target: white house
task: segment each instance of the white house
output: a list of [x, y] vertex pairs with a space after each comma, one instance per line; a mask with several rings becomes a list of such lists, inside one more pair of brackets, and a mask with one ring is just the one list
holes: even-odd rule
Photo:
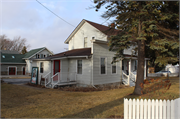
[[[136, 71], [137, 67], [137, 57], [131, 57], [132, 52], [132, 48], [124, 50], [125, 58], [116, 63], [112, 64], [111, 63], [114, 56], [115, 52], [109, 51], [107, 38], [110, 35], [116, 34], [119, 31], [115, 30], [111, 30], [110, 32], [109, 27], [92, 22], [83, 19], [66, 40], [65, 43], [69, 45], [68, 51], [53, 55], [49, 57], [45, 58], [37, 59], [33, 59], [33, 62], [38, 62], [44, 64], [44, 67], [38, 66], [43, 69], [47, 71], [44, 73], [39, 73], [39, 79], [42, 77], [46, 79], [45, 84], [46, 86], [50, 84], [53, 88], [56, 85], [76, 84], [80, 86], [92, 86], [104, 84], [115, 83], [120, 82], [122, 78], [125, 85], [129, 85], [130, 81], [135, 81], [136, 75], [133, 71]], [[147, 59], [146, 58], [144, 67], [145, 69], [145, 77], [146, 75], [146, 64]]]
[[33, 61], [33, 59], [35, 59], [44, 58], [52, 55], [54, 54], [45, 47], [41, 47], [43, 48], [39, 48], [31, 50], [25, 54], [23, 58], [21, 59], [24, 59], [26, 63], [26, 74], [31, 74], [32, 67], [39, 67], [40, 65], [38, 61]]

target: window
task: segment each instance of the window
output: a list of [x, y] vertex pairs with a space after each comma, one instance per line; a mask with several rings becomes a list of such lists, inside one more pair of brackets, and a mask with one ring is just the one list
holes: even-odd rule
[[50, 54], [45, 55], [48, 57], [49, 55]]
[[38, 54], [36, 54], [36, 58], [38, 58]]
[[43, 73], [43, 69], [44, 65], [43, 62], [40, 62], [40, 73]]
[[116, 62], [112, 64], [112, 74], [115, 74], [116, 72]]
[[15, 58], [15, 56], [12, 56], [12, 58]]
[[43, 56], [46, 57], [46, 55]]
[[41, 53], [40, 58], [43, 58], [43, 54], [42, 55]]
[[84, 47], [87, 47], [87, 37], [84, 37]]
[[124, 60], [122, 60], [122, 70], [124, 70]]
[[2, 58], [5, 58], [5, 55], [2, 55]]
[[96, 37], [92, 37], [92, 40], [96, 39], [94, 38]]
[[106, 74], [106, 67], [105, 62], [106, 64], [106, 59], [105, 58], [101, 58], [101, 74]]
[[77, 74], [82, 74], [82, 60], [77, 60]]

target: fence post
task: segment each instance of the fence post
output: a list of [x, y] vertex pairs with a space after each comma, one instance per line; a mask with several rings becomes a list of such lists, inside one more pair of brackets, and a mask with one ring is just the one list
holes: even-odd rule
[[153, 98], [152, 103], [152, 119], [155, 119], [155, 102]]
[[155, 112], [155, 119], [160, 119], [158, 117], [160, 116], [158, 115], [159, 113], [158, 105], [159, 107], [158, 103], [158, 99], [156, 99], [155, 106], [156, 107], [155, 110], [156, 114]]
[[171, 117], [170, 112], [170, 102], [171, 101], [167, 100], [167, 119], [170, 119], [170, 115]]
[[175, 119], [174, 116], [174, 100], [171, 100], [171, 119]]
[[124, 98], [124, 119], [128, 119], [128, 99]]
[[132, 119], [132, 101], [133, 100], [129, 99], [129, 106], [128, 104], [129, 110], [128, 109], [129, 112], [129, 119]]
[[137, 117], [136, 119], [139, 119], [139, 113], [140, 115], [139, 108], [139, 104], [140, 106], [139, 101], [139, 99], [137, 99], [137, 109], [136, 116], [137, 114], [136, 118]]
[[163, 103], [163, 119], [166, 119], [166, 113], [167, 115], [166, 110], [167, 105], [166, 104], [166, 100], [164, 100]]
[[162, 116], [162, 100], [160, 100], [159, 103], [159, 119], [163, 119]]
[[152, 106], [151, 101], [152, 100], [148, 99], [148, 104], [147, 109], [148, 107], [147, 112], [148, 114], [147, 115], [148, 119], [151, 119], [151, 115], [152, 117], [151, 112], [151, 104]]
[[174, 101], [174, 118], [176, 119], [180, 119], [180, 111], [179, 113], [180, 107], [180, 98], [176, 99]]
[[144, 105], [142, 98], [140, 101], [140, 119], [143, 119], [143, 103]]
[[147, 119], [147, 100], [145, 98], [144, 103], [144, 119]]
[[132, 115], [133, 119], [135, 119], [136, 115], [136, 111], [135, 113], [136, 110], [135, 105], [136, 107], [136, 102], [134, 98], [132, 103], [133, 105], [133, 109], [132, 107], [133, 114]]

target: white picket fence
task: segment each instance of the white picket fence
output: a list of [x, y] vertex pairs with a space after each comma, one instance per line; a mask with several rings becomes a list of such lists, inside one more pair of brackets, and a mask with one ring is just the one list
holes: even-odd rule
[[147, 99], [143, 100], [141, 99], [142, 100], [136, 99], [138, 100], [132, 99], [134, 100], [130, 99], [129, 100], [125, 98], [124, 99], [124, 119], [180, 119], [180, 98], [173, 100], [169, 101], [171, 100], [154, 100], [155, 99], [151, 100], [150, 99], [146, 100]]

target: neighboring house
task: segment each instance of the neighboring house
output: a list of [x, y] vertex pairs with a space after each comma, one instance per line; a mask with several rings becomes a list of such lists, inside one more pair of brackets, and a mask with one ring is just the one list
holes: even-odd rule
[[31, 60], [35, 59], [44, 58], [52, 55], [54, 54], [45, 47], [40, 48], [31, 50], [24, 55], [23, 59], [25, 60], [26, 64], [26, 72], [29, 76], [31, 73], [32, 67], [37, 66], [39, 67], [39, 62], [34, 62]]
[[37, 66], [38, 64], [38, 62], [32, 62], [33, 59], [45, 58], [46, 57], [53, 55], [53, 53], [49, 51], [46, 47], [42, 47], [44, 48], [40, 48], [31, 50], [25, 54], [19, 54], [19, 53], [15, 51], [11, 51], [3, 50], [1, 52], [1, 75], [30, 75], [31, 73], [32, 68], [33, 66]]
[[13, 51], [1, 50], [1, 75], [25, 75], [25, 68], [26, 64], [25, 60], [21, 59], [25, 56], [23, 54], [19, 54], [19, 52]]
[[[132, 72], [137, 70], [137, 56], [131, 57], [132, 52], [132, 48], [124, 50], [125, 57], [118, 62], [111, 64], [113, 56], [117, 52], [110, 51], [107, 44], [108, 42], [107, 40], [108, 36], [116, 34], [119, 31], [115, 30], [111, 30], [110, 32], [109, 27], [85, 20], [82, 20], [79, 24], [66, 40], [65, 43], [69, 45], [68, 51], [53, 55], [49, 57], [40, 59], [34, 59], [33, 62], [39, 61], [41, 65], [36, 65], [43, 70], [46, 70], [46, 73], [39, 73], [39, 79], [42, 77], [46, 79], [45, 84], [47, 87], [50, 83], [53, 88], [56, 85], [66, 85], [75, 83], [80, 86], [90, 86], [106, 84], [113, 83], [118, 83], [123, 79], [124, 84], [128, 85], [134, 81], [136, 77], [136, 72], [132, 73]], [[147, 57], [145, 60], [145, 78], [146, 76], [146, 65]]]

